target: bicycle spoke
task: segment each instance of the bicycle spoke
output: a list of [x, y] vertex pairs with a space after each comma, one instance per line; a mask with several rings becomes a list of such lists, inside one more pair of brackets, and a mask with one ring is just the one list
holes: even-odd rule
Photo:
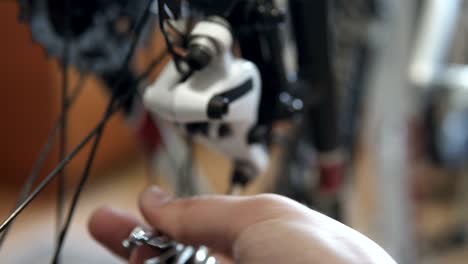
[[[7, 227], [11, 225], [12, 223], [31, 202], [52, 182], [63, 169], [66, 166], [70, 163], [77, 154], [85, 147], [88, 142], [96, 136], [99, 131], [104, 125], [113, 115], [119, 111], [123, 104], [121, 100], [120, 102], [113, 107], [109, 114], [104, 117], [83, 139], [59, 164], [59, 165], [55, 167], [53, 171], [47, 175], [45, 179], [30, 193], [0, 226], [0, 233], [4, 231]], [[126, 95], [122, 97], [122, 100], [129, 98], [131, 94], [127, 93]]]
[[[5, 238], [7, 232], [17, 218], [31, 203], [62, 171], [74, 158], [93, 138], [97, 138], [103, 129], [108, 120], [122, 107], [124, 101], [134, 94], [137, 90], [137, 87], [131, 87], [125, 94], [121, 95], [118, 102], [111, 104], [106, 114], [101, 120], [71, 151], [45, 178], [31, 193], [31, 191], [45, 160], [49, 153], [65, 118], [64, 112], [59, 118], [51, 132], [45, 145], [41, 151], [41, 154], [34, 167], [33, 172], [26, 183], [22, 191], [15, 210], [11, 213], [9, 217], [1, 223], [0, 227], [1, 239]], [[167, 54], [167, 50], [149, 65], [145, 73], [138, 77], [138, 82], [148, 77], [153, 69], [164, 59]], [[135, 40], [138, 40], [144, 25], [150, 14], [149, 10], [150, 4], [154, 1], [148, 1], [144, 14], [138, 24], [135, 36]], [[69, 109], [81, 92], [84, 81], [81, 77], [78, 86], [72, 92], [66, 103], [66, 109]], [[129, 48], [129, 52], [124, 62], [123, 70], [128, 66], [138, 42], [134, 41]], [[71, 210], [66, 218], [71, 220], [73, 213]], [[65, 226], [62, 229], [63, 236], [65, 239], [66, 231]], [[79, 197], [80, 190], [76, 196]], [[58, 248], [62, 247], [58, 243]], [[96, 144], [100, 142], [97, 139]]]
[[[83, 148], [96, 134], [98, 130], [107, 120], [111, 118], [113, 114], [119, 110], [123, 103], [122, 102], [129, 98], [138, 88], [134, 87], [122, 96], [120, 102], [113, 107], [112, 111], [95, 126], [83, 139], [64, 159], [44, 180], [30, 195], [19, 200], [18, 206], [15, 210], [0, 226], [0, 234], [10, 227], [14, 220], [31, 202], [56, 176]], [[62, 115], [52, 133], [50, 138], [54, 138], [54, 136], [58, 131], [58, 127], [63, 117]], [[137, 79], [140, 81], [146, 79], [150, 74], [151, 70], [148, 70]], [[166, 51], [153, 61], [159, 61], [161, 62], [167, 54]], [[77, 100], [76, 99], [81, 90], [76, 89], [71, 99]], [[155, 67], [157, 63], [151, 63], [151, 67]], [[25, 197], [29, 191], [24, 191]], [[31, 183], [28, 190], [32, 189], [32, 185]], [[49, 138], [49, 146], [51, 140]], [[71, 105], [69, 102], [69, 108]], [[38, 169], [34, 171], [40, 171]]]
[[[67, 234], [80, 197], [84, 187], [89, 177], [96, 153], [104, 131], [107, 122], [104, 122], [98, 129], [96, 133], [95, 139], [82, 176], [75, 192], [73, 196], [71, 205], [64, 225], [60, 233], [58, 242], [54, 254], [53, 258], [51, 263], [56, 264], [58, 263], [65, 239]], [[153, 0], [148, 0], [143, 13], [141, 17], [138, 21], [135, 28], [135, 38], [131, 44], [122, 66], [120, 72], [126, 71], [135, 52], [135, 50], [138, 44], [145, 25], [152, 11], [150, 11]], [[122, 98], [118, 98], [117, 94], [114, 92], [107, 108], [103, 119], [112, 114], [112, 109], [116, 101], [117, 102], [126, 102]], [[139, 81], [129, 90], [137, 91], [139, 87]], [[117, 86], [121, 85], [122, 80], [117, 80]], [[114, 91], [118, 91], [121, 89], [114, 89]]]
[[[68, 116], [68, 112], [64, 112], [67, 105], [68, 92], [69, 80], [69, 59], [70, 37], [70, 16], [66, 15], [64, 20], [66, 32], [65, 33], [62, 64], [62, 111], [64, 114], [63, 123], [61, 121], [60, 134], [59, 161], [63, 159], [67, 152]], [[66, 168], [58, 175], [57, 188], [56, 221], [56, 234], [57, 242], [58, 244], [61, 227], [63, 222], [64, 203], [66, 195]], [[65, 14], [70, 14], [70, 0], [64, 0], [65, 9]]]
[[[28, 196], [21, 200], [21, 203], [17, 207], [10, 215], [0, 226], [0, 233], [6, 230], [21, 213], [57, 176], [73, 159], [86, 145], [89, 141], [95, 137], [101, 128], [116, 113], [120, 110], [124, 103], [135, 91], [136, 87], [132, 88], [128, 92], [121, 96], [120, 101], [114, 105], [110, 111], [101, 120], [82, 140], [52, 171], [45, 178]], [[61, 116], [60, 120], [64, 119]]]
[[[61, 251], [65, 238], [78, 203], [79, 198], [87, 181], [88, 180], [95, 157], [107, 122], [97, 131], [92, 147], [92, 148], [86, 163], [84, 171], [77, 188], [73, 196], [70, 208], [64, 223], [63, 227], [60, 232], [58, 238], [57, 246], [55, 250], [53, 259], [52, 263], [57, 264], [59, 261]], [[109, 104], [109, 108], [110, 110], [113, 104], [114, 100], [113, 98]]]
[[[45, 162], [50, 153], [55, 142], [62, 123], [65, 115], [73, 105], [83, 90], [87, 75], [83, 74], [79, 77], [78, 81], [73, 89], [72, 94], [67, 100], [66, 107], [58, 119], [49, 133], [47, 137], [46, 142], [41, 149], [37, 159], [33, 166], [31, 171], [23, 186], [19, 196], [14, 206], [18, 207], [21, 203], [27, 196], [39, 176]], [[0, 250], [2, 246], [12, 225], [11, 225], [3, 231], [0, 235]]]
[[145, 70], [141, 75], [137, 77], [137, 80], [142, 81], [150, 76], [150, 75], [158, 65], [160, 65], [167, 55], [169, 54], [167, 49], [166, 49], [163, 51], [151, 61]]
[[82, 73], [79, 78], [75, 87], [71, 92], [68, 98], [66, 105], [67, 111], [71, 106], [71, 104], [73, 104], [81, 94], [85, 85], [84, 85], [87, 78], [87, 74]]
[[[72, 220], [74, 212], [78, 203], [79, 198], [89, 177], [90, 172], [93, 164], [96, 153], [104, 131], [105, 127], [102, 127], [96, 136], [92, 148], [85, 166], [85, 169], [83, 174], [73, 196], [69, 212], [66, 219], [62, 230], [60, 233], [58, 246], [54, 253], [53, 263], [56, 263], [58, 258], [60, 257], [60, 252], [63, 246], [63, 243]], [[153, 60], [145, 70], [137, 79], [137, 85], [132, 89], [138, 92], [138, 84], [149, 76], [154, 69], [154, 68], [158, 66], [168, 54], [167, 49]], [[110, 101], [108, 109], [113, 105], [113, 101]]]

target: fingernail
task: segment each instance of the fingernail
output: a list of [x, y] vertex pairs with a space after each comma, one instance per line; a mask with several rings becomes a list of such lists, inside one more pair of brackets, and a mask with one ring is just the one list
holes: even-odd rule
[[142, 193], [141, 198], [141, 202], [145, 205], [154, 207], [154, 206], [158, 207], [163, 205], [167, 203], [171, 200], [171, 196], [161, 189], [157, 187], [150, 187]]

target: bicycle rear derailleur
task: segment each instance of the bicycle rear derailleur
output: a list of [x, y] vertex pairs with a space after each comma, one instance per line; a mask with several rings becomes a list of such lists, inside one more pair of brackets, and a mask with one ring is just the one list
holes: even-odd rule
[[155, 83], [149, 86], [144, 93], [144, 105], [152, 113], [180, 127], [183, 132], [191, 136], [197, 141], [213, 149], [233, 162], [234, 166], [232, 173], [233, 184], [243, 187], [254, 178], [265, 171], [268, 163], [268, 155], [266, 145], [262, 137], [255, 136], [255, 128], [258, 122], [258, 114], [262, 88], [260, 72], [254, 63], [234, 56], [232, 49], [234, 39], [229, 22], [222, 18], [214, 16], [198, 22], [189, 33], [187, 37], [186, 54], [181, 60], [174, 59], [166, 66]]

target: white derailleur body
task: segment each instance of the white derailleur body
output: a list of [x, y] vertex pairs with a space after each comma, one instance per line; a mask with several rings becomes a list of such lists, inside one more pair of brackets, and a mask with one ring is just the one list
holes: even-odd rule
[[156, 82], [147, 88], [144, 94], [144, 105], [151, 112], [170, 122], [178, 125], [197, 140], [224, 155], [235, 163], [235, 173], [242, 172], [247, 177], [254, 177], [264, 171], [267, 165], [268, 157], [264, 143], [250, 139], [251, 132], [258, 122], [258, 110], [260, 102], [262, 85], [259, 71], [255, 64], [244, 59], [234, 57], [232, 50], [233, 38], [229, 24], [224, 20], [218, 17], [212, 17], [196, 24], [189, 35], [186, 57], [181, 71], [174, 60], [169, 63], [162, 72]]

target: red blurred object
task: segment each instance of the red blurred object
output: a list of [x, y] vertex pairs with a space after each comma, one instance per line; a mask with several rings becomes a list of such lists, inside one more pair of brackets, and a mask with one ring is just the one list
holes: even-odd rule
[[344, 166], [342, 162], [340, 162], [333, 164], [319, 164], [320, 178], [320, 190], [327, 193], [336, 193], [340, 190], [343, 180]]
[[140, 123], [137, 126], [137, 135], [144, 148], [145, 152], [150, 153], [154, 153], [157, 149], [160, 144], [161, 140], [159, 130], [156, 125], [150, 113], [145, 111], [142, 116]]

